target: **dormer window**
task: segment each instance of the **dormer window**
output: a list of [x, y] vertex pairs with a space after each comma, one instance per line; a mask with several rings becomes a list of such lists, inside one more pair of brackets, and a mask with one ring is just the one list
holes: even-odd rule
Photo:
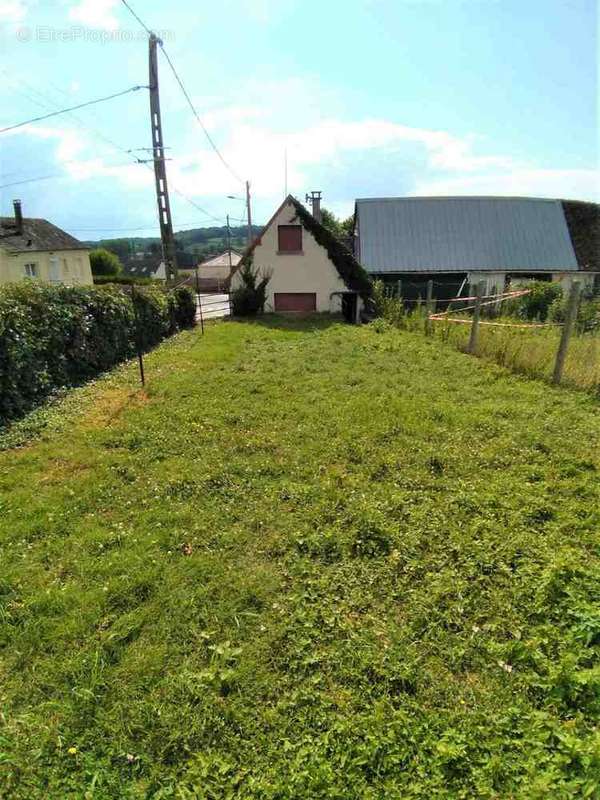
[[302, 253], [302, 225], [278, 225], [278, 252], [284, 254], [294, 253], [298, 254]]

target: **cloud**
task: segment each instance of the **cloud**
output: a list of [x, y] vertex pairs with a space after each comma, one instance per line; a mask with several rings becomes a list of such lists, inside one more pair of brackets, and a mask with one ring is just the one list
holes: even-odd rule
[[113, 12], [118, 0], [81, 0], [70, 9], [68, 15], [70, 20], [81, 23], [87, 27], [111, 30], [116, 30], [119, 26], [118, 20]]
[[27, 14], [28, 9], [25, 0], [0, 0], [0, 23], [17, 23], [22, 21]]
[[[288, 152], [288, 180], [290, 188], [297, 191], [305, 188], [314, 173], [328, 168], [351, 169], [350, 162], [360, 154], [361, 159], [392, 162], [413, 153], [415, 166], [422, 162], [426, 173], [475, 173], [491, 169], [507, 169], [513, 166], [510, 158], [494, 155], [479, 155], [473, 151], [473, 137], [462, 139], [445, 132], [412, 127], [380, 119], [370, 119], [352, 122], [326, 119], [300, 130], [290, 132], [276, 131], [260, 120], [254, 107], [240, 107], [205, 115], [205, 123], [221, 144], [221, 152], [239, 173], [250, 165], [257, 189], [269, 197], [280, 194], [283, 181], [284, 153]], [[235, 189], [214, 153], [203, 147], [184, 159], [175, 160], [168, 168], [190, 193], [224, 195]], [[356, 186], [356, 194], [365, 194], [364, 187]], [[226, 124], [238, 120], [233, 126]]]
[[562, 169], [516, 168], [506, 172], [502, 172], [418, 181], [412, 194], [417, 195], [488, 195], [521, 196], [526, 195], [556, 198], [589, 200], [600, 203], [600, 172], [592, 169]]
[[[202, 116], [226, 161], [244, 178], [251, 180], [257, 221], [268, 217], [284, 192], [284, 151], [288, 152], [288, 189], [301, 198], [309, 188], [323, 188], [326, 206], [346, 215], [356, 197], [382, 194], [429, 195], [525, 195], [600, 200], [600, 175], [591, 169], [545, 168], [493, 152], [483, 152], [476, 135], [458, 136], [450, 132], [410, 126], [380, 118], [347, 121], [333, 116], [304, 125], [281, 120], [272, 108], [253, 104], [252, 100], [246, 105], [217, 106]], [[11, 132], [14, 136], [31, 136], [52, 142], [52, 158], [73, 182], [73, 190], [84, 199], [93, 189], [93, 179], [105, 178], [111, 180], [114, 194], [126, 205], [129, 192], [147, 190], [152, 197], [153, 170], [128, 162], [125, 154], [115, 151], [99, 156], [97, 142], [80, 129], [34, 125]], [[230, 210], [233, 216], [242, 216], [242, 203], [225, 200], [227, 195], [241, 196], [245, 189], [225, 169], [192, 118], [180, 128], [181, 136], [169, 154], [168, 178], [174, 204], [181, 205], [176, 189], [220, 214]]]

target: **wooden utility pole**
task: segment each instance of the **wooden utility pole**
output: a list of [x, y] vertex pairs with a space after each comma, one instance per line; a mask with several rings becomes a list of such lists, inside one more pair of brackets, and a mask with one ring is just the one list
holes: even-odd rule
[[247, 216], [247, 243], [249, 247], [252, 243], [252, 228], [251, 205], [250, 185], [249, 181], [246, 181], [246, 194]]
[[227, 224], [227, 246], [229, 266], [229, 273], [231, 277], [232, 266], [231, 247], [231, 241], [230, 224], [229, 215], [228, 213], [226, 218]]
[[567, 354], [569, 340], [572, 333], [577, 315], [580, 291], [580, 281], [573, 281], [572, 283], [564, 322], [559, 347], [557, 352], [552, 382], [556, 384], [560, 383]]
[[479, 326], [481, 311], [481, 307], [482, 297], [484, 293], [484, 282], [480, 281], [477, 286], [475, 305], [473, 313], [473, 318], [467, 352], [473, 354], [477, 352], [479, 336]]
[[159, 98], [157, 48], [160, 41], [153, 32], [149, 39], [149, 88], [153, 159], [158, 210], [163, 254], [167, 283], [173, 283], [177, 276], [177, 268], [176, 251], [168, 192]]

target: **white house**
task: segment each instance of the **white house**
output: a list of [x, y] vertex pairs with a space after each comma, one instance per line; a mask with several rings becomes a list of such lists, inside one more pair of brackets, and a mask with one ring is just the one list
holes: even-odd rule
[[89, 257], [89, 249], [82, 243], [64, 231], [44, 219], [23, 217], [20, 201], [14, 200], [15, 217], [0, 217], [0, 284], [18, 282], [26, 279], [37, 280], [53, 284], [78, 285], [91, 285], [93, 281]]
[[260, 235], [244, 253], [238, 267], [232, 272], [231, 287], [233, 291], [241, 282], [241, 268], [251, 259], [255, 270], [271, 276], [267, 288], [265, 311], [281, 313], [342, 312], [349, 321], [356, 321], [364, 299], [370, 294], [371, 284], [368, 276], [344, 245], [290, 194], [273, 215]]

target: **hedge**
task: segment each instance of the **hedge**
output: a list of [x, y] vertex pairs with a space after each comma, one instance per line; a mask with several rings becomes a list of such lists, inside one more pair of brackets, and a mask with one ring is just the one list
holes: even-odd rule
[[30, 282], [0, 288], [0, 425], [23, 414], [60, 387], [76, 385], [95, 376], [134, 355], [136, 351], [136, 336], [144, 352], [182, 328], [193, 327], [195, 319], [195, 301], [190, 289], [181, 288], [168, 292], [156, 287], [136, 288], [132, 296], [131, 290], [117, 286], [91, 287], [57, 287]]

